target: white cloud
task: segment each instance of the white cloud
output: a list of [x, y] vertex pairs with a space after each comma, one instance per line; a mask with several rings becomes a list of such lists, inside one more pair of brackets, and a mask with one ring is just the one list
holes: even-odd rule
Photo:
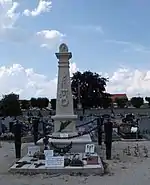
[[[45, 97], [52, 98], [56, 97], [57, 78], [56, 76], [52, 79], [50, 79], [46, 76], [42, 74], [37, 73], [32, 69], [27, 69], [22, 66], [18, 64], [14, 64], [10, 67], [6, 67], [4, 66], [0, 67], [0, 90], [1, 94], [0, 95], [10, 93], [12, 92], [20, 94], [20, 98], [25, 98], [29, 99], [32, 97]], [[145, 71], [139, 70], [138, 69], [134, 70], [123, 68], [116, 70], [112, 75], [108, 74], [106, 75], [109, 76], [109, 82], [107, 86], [107, 92], [112, 93], [127, 93], [128, 97], [136, 96], [139, 94], [144, 97], [146, 96], [150, 96], [150, 70]], [[71, 75], [78, 70], [79, 70], [74, 62], [72, 62], [70, 67], [70, 71]]]
[[25, 9], [23, 13], [25, 16], [33, 16], [34, 17], [46, 12], [49, 12], [50, 11], [52, 6], [52, 2], [48, 0], [47, 1], [43, 0], [39, 0], [39, 4], [38, 4], [36, 9], [35, 7], [35, 9], [30, 11], [29, 9]]
[[[17, 20], [19, 17], [20, 13], [17, 13], [16, 10], [19, 5], [19, 3], [14, 0], [0, 0], [0, 41], [14, 42], [16, 43], [29, 42], [29, 41], [33, 43], [40, 44], [41, 47], [45, 47], [51, 49], [59, 44], [62, 40], [64, 36], [65, 35], [56, 30], [43, 30], [36, 33], [36, 34], [20, 28], [15, 25]], [[52, 4], [51, 1], [48, 1], [40, 0], [38, 5], [37, 8], [29, 13], [30, 14], [33, 16], [35, 16], [41, 14], [41, 13], [50, 11], [51, 5]]]
[[70, 64], [70, 76], [72, 77], [75, 72], [79, 71], [79, 67], [78, 69], [77, 66], [75, 62], [71, 63]]
[[[42, 47], [52, 48], [59, 44], [59, 43], [62, 39], [65, 36], [58, 31], [54, 30], [45, 30], [38, 32], [37, 31], [36, 37], [34, 37], [34, 33], [30, 33], [26, 30], [16, 27], [16, 22], [19, 17], [20, 13], [16, 12], [16, 10], [19, 5], [19, 3], [14, 0], [0, 0], [0, 41], [5, 41], [10, 42], [8, 41], [19, 43], [29, 41], [38, 42], [41, 46]], [[40, 0], [37, 8], [33, 11], [30, 13], [34, 16], [35, 16], [45, 11], [50, 11], [51, 1], [48, 1]]]
[[37, 39], [40, 44], [41, 47], [45, 47], [49, 49], [51, 49], [56, 46], [61, 42], [62, 42], [63, 39], [65, 35], [56, 30], [43, 30], [41, 31], [36, 33], [36, 35]]
[[[19, 64], [13, 64], [13, 65], [9, 67], [5, 67], [5, 66], [0, 67], [0, 92], [1, 92], [0, 96], [7, 94], [12, 92], [20, 94], [20, 98], [25, 98], [29, 99], [32, 97], [45, 97], [52, 98], [56, 97], [57, 77], [55, 77], [52, 79], [48, 79], [45, 75], [36, 73], [33, 69], [26, 69], [22, 66]], [[77, 71], [77, 68], [75, 63], [71, 63], [70, 68], [70, 72], [71, 74]]]
[[19, 3], [15, 1], [11, 0], [0, 0], [0, 41], [15, 41], [20, 40], [21, 36], [23, 38], [21, 35], [20, 31], [16, 28], [15, 27], [16, 21], [18, 20], [20, 13], [16, 12], [16, 10], [19, 5]]
[[0, 30], [10, 28], [12, 28], [16, 22], [17, 18], [18, 20], [19, 14], [20, 13], [16, 13], [16, 10], [19, 5], [19, 3], [12, 0], [0, 0]]
[[129, 97], [136, 96], [139, 94], [144, 97], [145, 96], [150, 96], [150, 70], [146, 70], [144, 71], [137, 69], [133, 70], [125, 68], [121, 68], [116, 71], [109, 77], [109, 81], [107, 89], [108, 92], [113, 93], [127, 93], [127, 94]]
[[129, 52], [132, 51], [146, 53], [150, 53], [150, 47], [147, 47], [137, 43], [134, 43], [125, 41], [111, 40], [105, 40], [106, 43], [121, 45], [125, 47], [123, 51], [125, 52]]

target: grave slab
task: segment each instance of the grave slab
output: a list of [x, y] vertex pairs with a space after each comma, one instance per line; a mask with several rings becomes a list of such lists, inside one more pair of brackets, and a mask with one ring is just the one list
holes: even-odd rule
[[[21, 173], [30, 174], [31, 176], [32, 172], [34, 174], [40, 174], [44, 173], [51, 174], [65, 174], [70, 175], [68, 174], [78, 173], [92, 175], [102, 175], [104, 172], [104, 170], [100, 157], [98, 157], [98, 163], [100, 164], [94, 165], [85, 165], [82, 167], [75, 167], [71, 166], [52, 168], [45, 167], [45, 165], [41, 166], [37, 168], [35, 167], [34, 163], [45, 163], [45, 160], [39, 160], [35, 162], [31, 162], [33, 163], [29, 165], [24, 165], [24, 166], [20, 168], [16, 168], [16, 164], [13, 165], [9, 170], [9, 172], [14, 173]], [[31, 159], [31, 157], [25, 156], [20, 161], [20, 162], [26, 160], [26, 161], [30, 161]]]
[[[27, 164], [19, 168], [16, 167], [18, 164], [15, 163], [9, 170], [10, 171], [14, 171], [15, 169], [15, 172], [19, 172], [19, 173], [23, 172], [27, 172], [29, 167], [31, 166], [31, 164]], [[18, 162], [22, 162], [24, 161], [31, 162], [29, 161], [33, 158], [31, 157], [25, 156], [18, 161]]]

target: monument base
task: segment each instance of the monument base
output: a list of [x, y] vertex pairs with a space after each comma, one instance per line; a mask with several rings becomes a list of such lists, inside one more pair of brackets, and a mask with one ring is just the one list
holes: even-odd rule
[[66, 120], [75, 120], [79, 117], [76, 115], [57, 115], [50, 117], [55, 120], [63, 120], [61, 121]]
[[70, 132], [66, 131], [68, 132], [64, 131], [60, 131], [62, 132], [56, 132], [52, 133], [52, 136], [55, 137], [61, 137], [61, 134], [64, 135], [63, 138], [64, 136], [69, 137], [75, 136], [79, 133], [77, 132]]
[[[26, 156], [19, 160], [19, 162], [21, 162], [25, 161], [29, 164], [26, 164], [21, 167], [17, 168], [17, 164], [14, 164], [9, 170], [9, 172], [13, 173], [17, 173], [30, 174], [28, 175], [35, 174], [42, 174], [44, 173], [52, 175], [55, 174], [64, 174], [69, 175], [74, 174], [97, 175], [103, 175], [104, 171], [104, 169], [100, 158], [98, 155], [98, 164], [93, 164], [81, 166], [73, 167], [74, 166], [58, 167], [51, 167], [49, 168], [45, 166], [45, 160], [39, 160], [35, 162], [33, 162], [31, 161], [32, 157], [31, 157]], [[35, 165], [36, 164], [40, 164], [40, 163], [44, 164], [42, 165], [37, 168]]]
[[[72, 142], [72, 147], [70, 151], [76, 153], [81, 152], [82, 154], [85, 150], [85, 145], [88, 144], [92, 143], [92, 142], [91, 138], [89, 134], [82, 136], [69, 139], [62, 139], [64, 138], [59, 139], [55, 139], [49, 138], [49, 144], [51, 149], [51, 142], [58, 146], [58, 147], [62, 147], [68, 145]], [[42, 137], [39, 141], [38, 139], [37, 145], [39, 145], [42, 151], [44, 148], [43, 139]]]

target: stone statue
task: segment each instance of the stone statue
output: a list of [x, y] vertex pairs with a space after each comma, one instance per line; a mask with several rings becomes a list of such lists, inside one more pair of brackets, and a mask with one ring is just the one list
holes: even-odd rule
[[59, 53], [68, 53], [68, 48], [66, 44], [64, 43], [62, 43], [59, 48]]

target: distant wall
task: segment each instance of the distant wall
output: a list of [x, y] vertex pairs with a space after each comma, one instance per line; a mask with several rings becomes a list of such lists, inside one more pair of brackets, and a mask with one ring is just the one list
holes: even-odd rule
[[[119, 108], [115, 108], [114, 110], [115, 114], [125, 114], [129, 113], [140, 114], [146, 114], [150, 116], [150, 108], [122, 108], [124, 109]], [[111, 114], [111, 110], [109, 109], [92, 109], [90, 110], [85, 110], [85, 114], [89, 115], [90, 114], [104, 114], [108, 113], [106, 114]], [[82, 110], [76, 110], [75, 112], [79, 113], [77, 114], [82, 114]]]
[[[119, 108], [115, 108], [114, 110], [115, 114], [125, 114], [129, 113], [140, 114], [146, 114], [150, 116], [150, 108], [125, 108], [123, 109]], [[85, 110], [85, 114], [87, 115], [92, 114], [111, 114], [111, 110], [109, 109], [93, 109], [89, 110]], [[49, 111], [42, 110], [41, 112], [43, 116], [49, 115]], [[81, 115], [82, 115], [82, 110], [75, 110], [75, 113]], [[38, 111], [34, 110], [31, 111], [31, 112], [36, 115], [39, 111], [38, 109]], [[24, 111], [24, 115], [28, 114], [27, 113], [27, 111]]]

